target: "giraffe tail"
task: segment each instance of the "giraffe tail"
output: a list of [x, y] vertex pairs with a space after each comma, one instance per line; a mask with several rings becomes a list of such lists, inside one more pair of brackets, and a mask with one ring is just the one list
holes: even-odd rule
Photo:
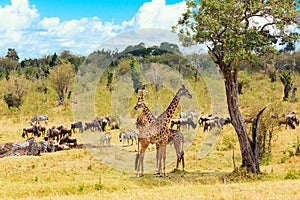
[[136, 171], [138, 167], [139, 155], [139, 141], [138, 144], [138, 151], [136, 155], [135, 162], [135, 169]]

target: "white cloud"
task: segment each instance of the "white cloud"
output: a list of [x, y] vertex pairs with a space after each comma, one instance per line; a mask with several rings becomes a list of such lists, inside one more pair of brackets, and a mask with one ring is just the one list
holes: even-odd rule
[[42, 26], [50, 31], [54, 30], [60, 23], [60, 19], [58, 17], [54, 17], [50, 18], [45, 17], [44, 19], [40, 21], [41, 26]]
[[19, 46], [27, 38], [24, 38], [24, 33], [28, 30], [30, 30], [33, 23], [37, 20], [39, 16], [38, 12], [34, 6], [29, 6], [28, 0], [12, 0], [10, 5], [3, 7], [0, 6], [0, 35], [1, 41], [0, 48], [5, 49], [15, 46]]
[[6, 30], [10, 31], [11, 30], [21, 30], [27, 28], [29, 28], [32, 24], [39, 16], [37, 9], [33, 6], [29, 6], [28, 0], [11, 0], [12, 5], [8, 5], [2, 8], [0, 5], [0, 29], [1, 31]]
[[34, 58], [49, 54], [58, 53], [63, 50], [69, 50], [73, 53], [87, 55], [94, 50], [107, 39], [115, 36], [120, 33], [138, 28], [162, 28], [170, 30], [186, 7], [184, 1], [173, 5], [167, 5], [165, 0], [154, 0], [144, 3], [130, 21], [123, 21], [120, 25], [113, 22], [102, 22], [99, 17], [85, 18], [63, 21], [57, 17], [40, 18], [38, 11], [34, 5], [30, 5], [29, 0], [11, 0], [11, 5], [7, 5], [3, 7], [0, 6], [0, 37], [1, 41], [0, 46], [1, 52], [5, 51], [9, 48], [16, 48], [21, 59], [28, 58]]
[[135, 25], [140, 28], [165, 28], [170, 30], [172, 25], [175, 25], [181, 15], [185, 10], [186, 9], [186, 5], [184, 1], [183, 2], [172, 5], [166, 5], [166, 1], [164, 0], [152, 0], [152, 2], [148, 2], [143, 4], [140, 8], [138, 13], [136, 14], [135, 19]]

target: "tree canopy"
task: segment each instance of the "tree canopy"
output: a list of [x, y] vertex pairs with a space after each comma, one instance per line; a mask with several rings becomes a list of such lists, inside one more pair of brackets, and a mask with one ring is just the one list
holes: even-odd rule
[[189, 42], [204, 43], [208, 48], [209, 52], [215, 61], [224, 65], [230, 66], [238, 63], [242, 61], [249, 61], [253, 60], [253, 56], [257, 56], [276, 51], [276, 44], [281, 44], [283, 48], [291, 42], [295, 42], [299, 37], [298, 33], [294, 31], [299, 23], [298, 18], [299, 12], [296, 8], [300, 2], [292, 0], [281, 1], [275, 0], [268, 1], [254, 0], [245, 0], [241, 1], [231, 0], [203, 0], [199, 1], [187, 1], [188, 8], [178, 22], [178, 25], [172, 28], [182, 34], [184, 43], [186, 46]]
[[[205, 44], [211, 57], [220, 69], [224, 77], [228, 108], [232, 123], [238, 136], [242, 158], [242, 166], [255, 173], [260, 173], [258, 154], [257, 135], [255, 129], [251, 139], [248, 133], [238, 105], [238, 72], [243, 63], [250, 63], [257, 59], [254, 57], [260, 57], [277, 51], [280, 45], [283, 48], [298, 40], [299, 36], [297, 31], [299, 12], [297, 8], [299, 4], [298, 0], [244, 0], [240, 1], [234, 0], [191, 0], [187, 2], [187, 9], [179, 20], [177, 25], [173, 27], [173, 30], [178, 32], [181, 39], [184, 45], [197, 44]], [[258, 114], [256, 122], [253, 126], [257, 127], [259, 116], [263, 111]]]

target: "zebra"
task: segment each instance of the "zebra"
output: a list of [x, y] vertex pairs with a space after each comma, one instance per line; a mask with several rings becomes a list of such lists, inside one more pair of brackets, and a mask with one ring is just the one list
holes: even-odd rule
[[131, 146], [133, 145], [134, 139], [137, 144], [137, 140], [138, 134], [133, 130], [128, 130], [130, 131], [126, 131], [120, 132], [119, 137], [121, 143], [122, 141], [124, 145], [124, 142], [126, 139], [129, 147], [129, 142], [131, 139]]
[[32, 118], [30, 122], [30, 123], [33, 127], [34, 123], [35, 123], [39, 124], [41, 120], [42, 121], [45, 121], [45, 124], [48, 124], [48, 116], [44, 114], [43, 115], [39, 115]]
[[29, 144], [29, 145], [26, 149], [26, 151], [27, 155], [31, 155], [35, 156], [40, 155], [40, 147], [36, 142], [35, 138], [31, 138], [27, 140]]
[[40, 144], [40, 148], [42, 153], [46, 153], [47, 151], [48, 142], [46, 141], [41, 141]]

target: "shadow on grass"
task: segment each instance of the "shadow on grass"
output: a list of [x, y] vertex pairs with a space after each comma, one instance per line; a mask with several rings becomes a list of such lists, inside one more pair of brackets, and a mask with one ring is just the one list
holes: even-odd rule
[[191, 171], [187, 171], [177, 170], [175, 169], [170, 172], [169, 171], [168, 176], [166, 176], [160, 177], [155, 174], [147, 173], [143, 176], [139, 178], [134, 175], [129, 177], [129, 180], [141, 186], [154, 187], [158, 186], [180, 184], [194, 184], [198, 183], [203, 184], [207, 184], [224, 183], [224, 181], [229, 174], [228, 172], [217, 172], [213, 171], [209, 172]]

